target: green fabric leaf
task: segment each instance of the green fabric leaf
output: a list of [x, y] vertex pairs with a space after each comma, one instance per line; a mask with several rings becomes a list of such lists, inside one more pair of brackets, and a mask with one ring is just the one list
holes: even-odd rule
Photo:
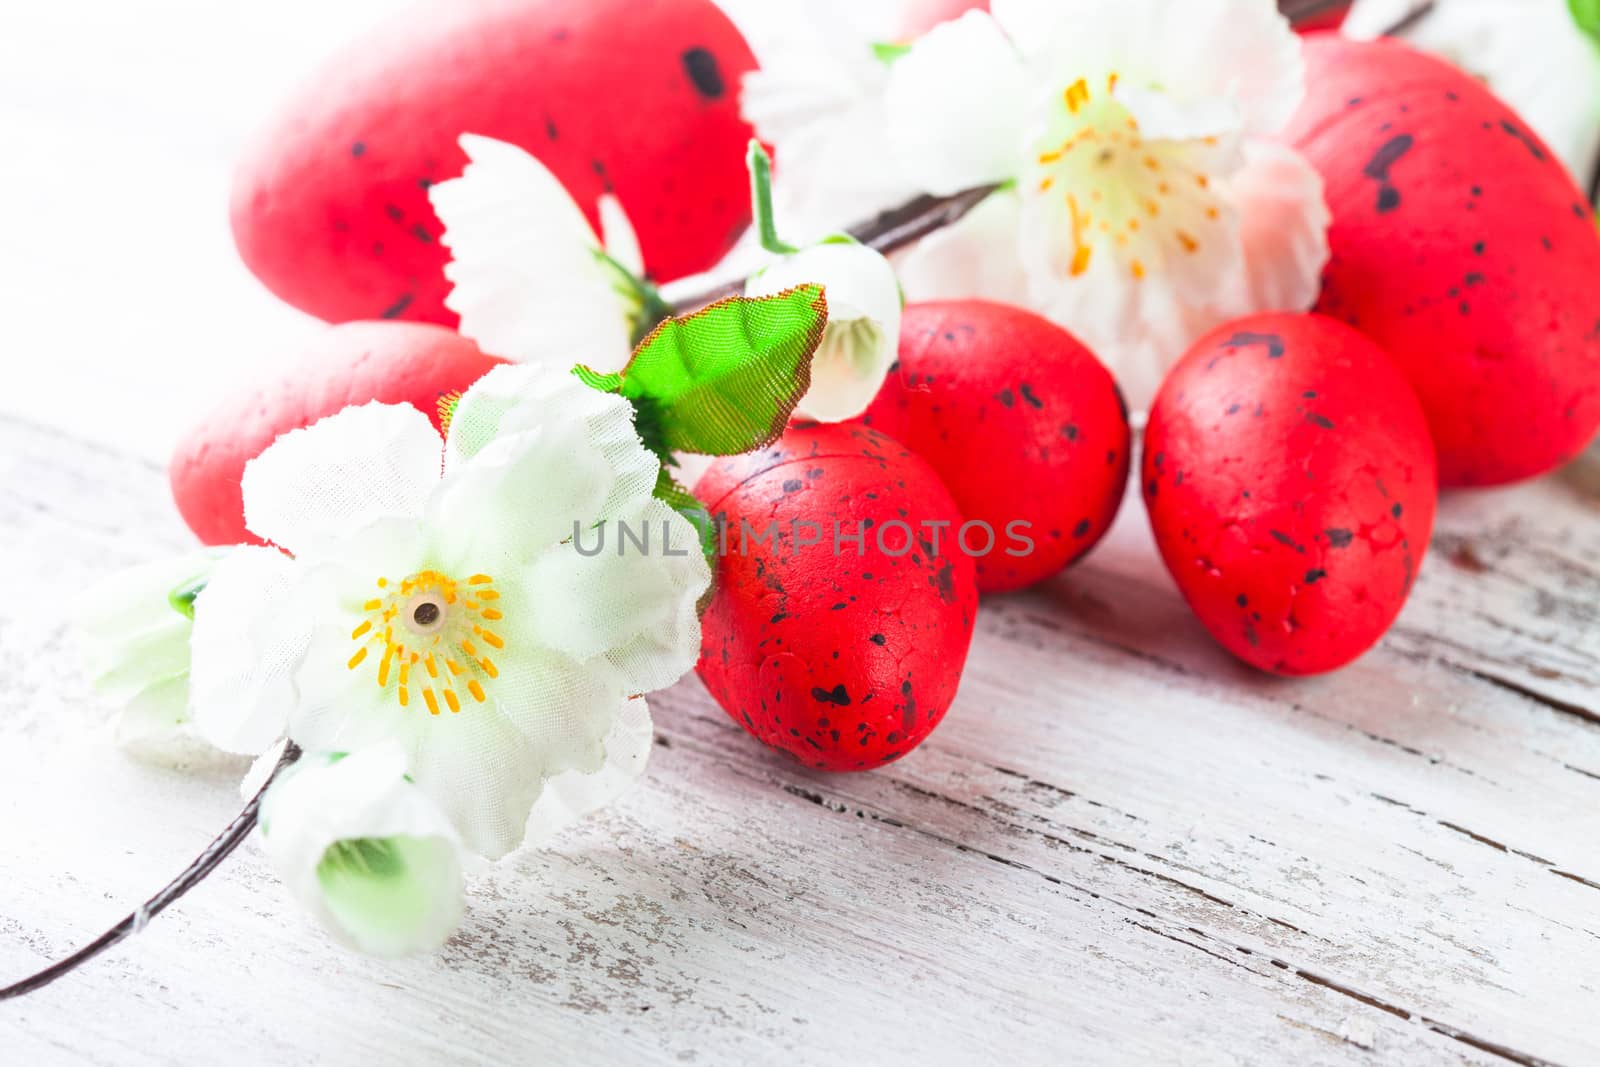
[[697, 603], [697, 611], [702, 617], [710, 604], [716, 589], [718, 533], [715, 522], [706, 507], [684, 487], [674, 479], [668, 470], [662, 468], [653, 495], [684, 517], [696, 528], [702, 551], [711, 570], [712, 580]]
[[897, 60], [910, 52], [913, 47], [909, 44], [889, 42], [876, 42], [871, 45], [874, 56], [885, 65], [891, 65]]
[[653, 495], [689, 521], [696, 528], [702, 551], [715, 570], [716, 533], [711, 515], [704, 505], [673, 477], [667, 469], [662, 468]]
[[198, 596], [205, 588], [209, 579], [202, 577], [188, 580], [173, 588], [168, 595], [168, 603], [177, 612], [192, 621], [195, 616], [194, 603]]
[[634, 403], [641, 439], [664, 459], [673, 451], [712, 455], [736, 455], [766, 446], [781, 434], [795, 406], [809, 388], [811, 357], [820, 343], [827, 323], [827, 306], [821, 285], [807, 284], [764, 298], [731, 297], [684, 317], [664, 320], [639, 344], [627, 366], [618, 374], [602, 374], [580, 365], [573, 372], [592, 388], [620, 394]]
[[1600, 40], [1600, 0], [1568, 0], [1569, 9], [1574, 20], [1580, 29], [1596, 40]]
[[458, 390], [440, 394], [436, 401], [436, 408], [442, 436], [448, 437], [450, 427], [461, 399], [462, 394]]
[[581, 364], [573, 367], [572, 373], [589, 387], [605, 393], [620, 393], [623, 379], [621, 373], [607, 373], [597, 372]]

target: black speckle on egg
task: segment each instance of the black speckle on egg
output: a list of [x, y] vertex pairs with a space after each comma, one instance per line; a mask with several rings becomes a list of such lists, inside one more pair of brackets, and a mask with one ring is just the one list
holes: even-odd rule
[[717, 59], [710, 51], [702, 47], [695, 47], [683, 52], [682, 59], [685, 70], [696, 91], [704, 98], [710, 100], [718, 99], [724, 95], [726, 87]]

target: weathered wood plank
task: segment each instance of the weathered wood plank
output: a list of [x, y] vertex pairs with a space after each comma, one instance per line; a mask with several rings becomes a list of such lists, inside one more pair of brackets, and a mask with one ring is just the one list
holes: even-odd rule
[[[1593, 721], [1600, 656], [1593, 620], [1600, 541], [1593, 490], [1574, 478], [1448, 502], [1413, 602], [1385, 645], [1340, 675], [1296, 683], [1255, 676], [1212, 647], [1156, 562], [1135, 499], [1113, 538], [1082, 567], [1039, 592], [986, 602], [961, 697], [934, 739], [902, 763], [866, 776], [821, 776], [777, 759], [742, 735], [691, 678], [654, 700], [659, 740], [650, 775], [617, 809], [573, 832], [556, 852], [518, 854], [476, 882], [465, 928], [439, 957], [385, 965], [344, 955], [298, 919], [254, 849], [136, 939], [81, 975], [0, 1012], [0, 1046], [43, 1061], [197, 1062], [221, 1044], [252, 1063], [384, 1053], [409, 1061], [543, 1055], [719, 1060], [781, 1053], [816, 1062], [871, 1050], [887, 1061], [955, 1061], [977, 1055], [1198, 1062], [1590, 1062], [1600, 1051], [1593, 1006], [1600, 983], [1600, 725]], [[50, 605], [90, 576], [185, 542], [155, 469], [20, 423], [0, 427], [0, 535], [14, 570], [0, 624], [0, 854], [10, 859], [0, 911], [0, 969], [17, 974], [91, 935], [174, 869], [232, 813], [235, 764], [192, 775], [136, 764], [109, 746]]]

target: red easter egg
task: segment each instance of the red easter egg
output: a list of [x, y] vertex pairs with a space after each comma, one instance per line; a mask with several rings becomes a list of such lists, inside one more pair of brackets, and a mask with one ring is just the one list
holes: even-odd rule
[[969, 10], [989, 11], [989, 0], [908, 0], [901, 14], [899, 39], [909, 41], [921, 36], [940, 23], [956, 19]]
[[704, 616], [699, 676], [724, 710], [759, 740], [809, 766], [838, 772], [873, 768], [903, 756], [929, 735], [954, 699], [972, 634], [978, 599], [972, 561], [952, 544], [960, 520], [954, 502], [931, 468], [899, 444], [868, 428], [833, 425], [791, 428], [771, 449], [718, 461], [701, 479], [694, 491], [719, 523], [721, 541], [712, 602]]
[[1156, 543], [1183, 595], [1206, 628], [1228, 650], [1259, 669], [1287, 675], [1315, 674], [1339, 667], [1358, 657], [1382, 636], [1402, 608], [1429, 542], [1437, 500], [1437, 465], [1423, 410], [1395, 362], [1362, 334], [1320, 315], [1268, 314], [1229, 323], [1201, 339], [1170, 372], [1150, 409], [1143, 454], [1143, 493]]
[[965, 521], [980, 522], [995, 535], [989, 552], [975, 532], [969, 540], [982, 593], [1020, 589], [1047, 578], [1086, 554], [1109, 528], [1121, 503], [1129, 469], [1130, 435], [1126, 408], [1114, 379], [1089, 350], [1066, 331], [1042, 317], [1008, 305], [975, 300], [914, 304], [905, 308], [896, 368], [861, 421], [905, 443], [934, 468], [953, 496]]
[[1322, 174], [1333, 219], [1324, 289], [1317, 309], [1354, 325], [1391, 354], [1411, 381], [1429, 417], [1444, 485], [1492, 485], [1545, 473], [1580, 452], [1600, 426], [1600, 304], [1593, 295], [1600, 272], [1600, 239], [1585, 198], [1558, 160], [1517, 116], [1472, 78], [1447, 64], [1392, 41], [1363, 43], [1319, 34], [1306, 39], [1307, 97], [1286, 135]]
[[416, 323], [362, 322], [330, 327], [318, 335], [295, 365], [226, 399], [180, 440], [168, 465], [173, 497], [184, 520], [204, 544], [262, 543], [245, 529], [240, 484], [245, 465], [282, 435], [351, 406], [375, 401], [412, 404], [439, 425], [438, 402], [442, 396], [463, 391], [502, 360], [482, 354], [473, 342], [443, 327]]
[[756, 61], [733, 25], [711, 0], [465, 0], [415, 8], [353, 44], [307, 83], [249, 148], [236, 171], [232, 199], [232, 226], [240, 253], [251, 270], [283, 300], [329, 321], [396, 317], [454, 325], [458, 317], [444, 307], [446, 250], [426, 191], [431, 183], [460, 175], [467, 161], [456, 140], [467, 132], [515, 143], [536, 155], [560, 179], [596, 226], [598, 197], [614, 191], [637, 231], [648, 271], [663, 282], [706, 269], [718, 261], [750, 221], [744, 154], [751, 131], [739, 116], [738, 85]]
[[1303, 34], [1321, 30], [1333, 30], [1342, 25], [1352, 6], [1352, 2], [1329, 2], [1324, 8], [1313, 13], [1294, 20], [1295, 29]]

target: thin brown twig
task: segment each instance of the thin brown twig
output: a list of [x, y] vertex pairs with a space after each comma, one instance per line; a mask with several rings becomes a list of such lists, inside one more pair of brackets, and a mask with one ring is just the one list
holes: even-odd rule
[[0, 1000], [15, 998], [37, 990], [66, 975], [127, 938], [141, 931], [149, 921], [203, 880], [246, 839], [256, 823], [261, 801], [267, 790], [280, 773], [300, 756], [300, 748], [290, 741], [286, 746], [268, 779], [229, 825], [174, 879], [118, 923], [72, 954], [25, 978], [0, 989]]

